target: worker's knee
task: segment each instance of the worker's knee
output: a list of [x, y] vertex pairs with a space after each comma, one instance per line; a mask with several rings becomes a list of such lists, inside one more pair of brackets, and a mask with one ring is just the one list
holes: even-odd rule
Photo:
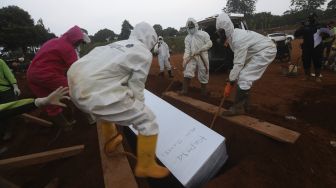
[[153, 135], [158, 134], [159, 130], [158, 125], [155, 120], [156, 118], [154, 114], [149, 108], [145, 107], [142, 112], [142, 115], [135, 119], [132, 123], [134, 128], [139, 131], [140, 134], [145, 135]]
[[238, 85], [240, 89], [245, 90], [249, 90], [252, 86], [253, 81], [252, 83], [252, 81], [248, 81], [242, 80], [244, 81], [238, 80]]
[[193, 69], [186, 67], [186, 69], [184, 71], [184, 77], [191, 78], [195, 77], [195, 74]]
[[133, 129], [134, 128], [139, 131], [139, 134], [148, 136], [153, 135], [155, 135], [159, 133], [159, 130], [158, 125], [155, 121], [153, 122], [144, 122], [140, 124], [136, 125], [133, 125]]

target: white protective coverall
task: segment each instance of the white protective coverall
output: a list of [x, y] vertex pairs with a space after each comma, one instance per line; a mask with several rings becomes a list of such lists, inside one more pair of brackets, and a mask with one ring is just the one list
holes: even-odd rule
[[159, 40], [160, 46], [159, 48], [159, 44], [155, 45], [154, 52], [157, 53], [158, 53], [158, 60], [160, 68], [160, 72], [163, 72], [165, 67], [168, 69], [166, 70], [171, 70], [171, 65], [169, 61], [170, 55], [169, 51], [169, 47], [163, 40], [163, 39], [160, 35], [159, 39], [162, 39], [161, 41]]
[[238, 29], [234, 29], [234, 25], [229, 17], [226, 13], [222, 13], [217, 19], [216, 24], [216, 29], [224, 29], [226, 35], [227, 41], [231, 48], [234, 53], [234, 57], [233, 68], [230, 72], [229, 79], [230, 81], [234, 81], [238, 80], [237, 82], [239, 86], [242, 90], [249, 90], [254, 82], [260, 78], [266, 69], [269, 64], [273, 61], [275, 57], [277, 52], [275, 44], [268, 38], [262, 35], [255, 32], [246, 30]]
[[[195, 30], [194, 32], [187, 29], [189, 34], [186, 36], [185, 41], [185, 49], [183, 59], [183, 63], [185, 67], [184, 73], [184, 77], [191, 78], [195, 77], [195, 71], [197, 66], [198, 68], [198, 78], [201, 84], [207, 84], [209, 79], [209, 66], [208, 51], [212, 46], [212, 41], [210, 40], [210, 36], [204, 31], [199, 30], [199, 28], [198, 24], [195, 19], [191, 18], [190, 17], [187, 21], [187, 27], [188, 29], [188, 24], [189, 22], [193, 22], [195, 26]], [[187, 62], [189, 58], [193, 56], [194, 55], [195, 55], [189, 62]], [[201, 55], [196, 55], [194, 54], [199, 54]]]
[[144, 92], [145, 84], [152, 60], [152, 55], [150, 51], [154, 46], [157, 40], [157, 35], [152, 26], [143, 21], [135, 26], [128, 40], [119, 41], [108, 45], [94, 48], [91, 52], [75, 62], [70, 68], [68, 72], [68, 79], [71, 98], [76, 106], [84, 111], [92, 114], [98, 118], [126, 126], [132, 125], [140, 134], [148, 136], [158, 134], [158, 126], [155, 120], [155, 116], [149, 108], [144, 105]]

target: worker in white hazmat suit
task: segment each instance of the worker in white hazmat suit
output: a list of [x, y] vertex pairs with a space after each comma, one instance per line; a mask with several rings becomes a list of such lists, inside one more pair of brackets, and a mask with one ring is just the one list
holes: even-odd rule
[[139, 177], [148, 177], [159, 178], [167, 176], [169, 173], [168, 169], [158, 165], [155, 160], [155, 151], [159, 129], [154, 115], [150, 109], [144, 104], [144, 92], [145, 84], [152, 60], [152, 55], [150, 51], [154, 46], [157, 40], [157, 35], [153, 27], [143, 21], [135, 26], [128, 40], [119, 41], [108, 45], [95, 48], [89, 53], [74, 63], [68, 71], [68, 78], [71, 98], [78, 107], [84, 111], [92, 114], [100, 120], [116, 123], [120, 125], [127, 126], [132, 125], [138, 131], [137, 152], [138, 159], [135, 169], [135, 175]]
[[209, 35], [205, 32], [200, 30], [198, 24], [195, 19], [189, 18], [186, 25], [188, 33], [185, 39], [185, 49], [183, 59], [184, 74], [183, 87], [181, 94], [185, 94], [188, 92], [188, 88], [191, 80], [195, 75], [195, 71], [197, 67], [198, 71], [198, 79], [201, 84], [201, 89], [202, 95], [206, 95], [206, 86], [208, 82], [209, 78], [209, 68], [208, 51], [212, 46], [212, 42]]
[[169, 47], [164, 41], [162, 36], [159, 36], [159, 39], [157, 44], [155, 45], [154, 52], [158, 54], [158, 59], [160, 70], [159, 76], [164, 76], [164, 68], [166, 68], [168, 72], [169, 77], [172, 78], [173, 76], [171, 70], [170, 58]]
[[270, 63], [274, 60], [277, 51], [274, 43], [266, 37], [255, 32], [239, 29], [235, 29], [232, 22], [226, 13], [223, 13], [217, 17], [216, 24], [217, 32], [223, 44], [228, 44], [234, 53], [233, 68], [230, 72], [229, 79], [225, 87], [224, 92], [225, 97], [229, 96], [233, 87], [237, 82], [237, 89], [234, 104], [230, 109], [222, 114], [226, 116], [242, 114], [248, 110], [249, 91], [254, 81], [258, 80], [263, 74]]

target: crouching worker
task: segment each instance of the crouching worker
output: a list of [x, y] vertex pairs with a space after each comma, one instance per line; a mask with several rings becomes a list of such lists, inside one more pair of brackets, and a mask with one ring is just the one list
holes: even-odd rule
[[137, 153], [138, 160], [135, 169], [135, 175], [138, 177], [146, 177], [161, 178], [167, 176], [169, 173], [168, 169], [158, 165], [155, 160], [155, 151], [159, 130], [153, 113], [144, 103], [144, 92], [145, 84], [152, 60], [152, 55], [150, 51], [154, 46], [157, 40], [157, 35], [153, 27], [143, 21], [135, 26], [128, 40], [119, 41], [108, 45], [94, 48], [91, 52], [74, 63], [70, 68], [68, 72], [68, 81], [70, 89], [70, 95], [75, 105], [84, 111], [92, 114], [101, 120], [125, 126], [133, 125], [136, 130], [138, 130]]
[[[44, 97], [48, 95], [57, 88], [61, 86], [66, 87], [68, 86], [66, 75], [66, 72], [69, 68], [78, 58], [78, 49], [82, 43], [89, 43], [90, 39], [86, 33], [82, 29], [77, 26], [74, 26], [64, 33], [61, 37], [52, 39], [43, 44], [41, 48], [37, 53], [29, 67], [27, 73], [27, 80], [30, 88], [34, 94], [38, 97]], [[44, 108], [51, 120], [56, 126], [63, 127], [69, 130], [75, 122], [75, 120], [68, 120], [65, 116], [61, 107], [52, 105], [49, 105]]]
[[228, 111], [223, 112], [223, 116], [230, 116], [244, 114], [248, 107], [249, 91], [254, 81], [260, 79], [269, 64], [274, 60], [277, 51], [274, 43], [270, 39], [255, 32], [239, 29], [235, 29], [232, 22], [227, 14], [223, 13], [217, 18], [216, 23], [217, 32], [223, 45], [227, 45], [228, 44], [234, 53], [233, 69], [230, 72], [229, 79], [224, 90], [224, 96], [229, 97], [232, 89], [236, 83], [237, 85], [237, 89], [234, 104]]

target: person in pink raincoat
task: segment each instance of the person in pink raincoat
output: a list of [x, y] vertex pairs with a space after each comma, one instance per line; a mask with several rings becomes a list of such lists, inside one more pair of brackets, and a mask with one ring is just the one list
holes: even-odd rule
[[[61, 37], [52, 39], [43, 44], [39, 51], [37, 53], [29, 67], [27, 73], [27, 80], [30, 88], [34, 94], [38, 97], [45, 97], [49, 95], [54, 90], [61, 86], [68, 87], [66, 73], [70, 66], [79, 58], [77, 49], [78, 49], [81, 43], [89, 43], [90, 39], [86, 33], [82, 31], [81, 27], [75, 26], [64, 33]], [[71, 125], [62, 114], [63, 109], [58, 106], [50, 106], [45, 107], [45, 110], [55, 125]]]

